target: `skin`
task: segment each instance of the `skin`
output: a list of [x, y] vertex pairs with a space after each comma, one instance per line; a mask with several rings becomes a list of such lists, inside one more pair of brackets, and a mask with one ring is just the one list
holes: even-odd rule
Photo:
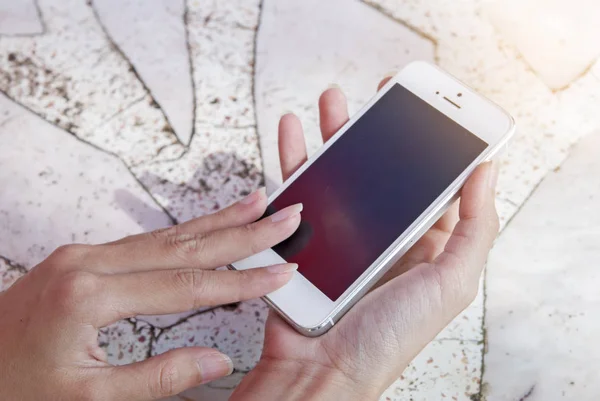
[[259, 190], [244, 200], [215, 214], [199, 218], [171, 228], [125, 238], [115, 242], [99, 245], [70, 245], [59, 248], [6, 291], [0, 294], [0, 387], [3, 400], [153, 400], [176, 394], [186, 389], [231, 374], [232, 368], [231, 359], [213, 349], [194, 347], [174, 350], [139, 363], [118, 367], [108, 364], [105, 353], [98, 345], [98, 329], [124, 318], [144, 314], [167, 314], [254, 298], [269, 293], [288, 282], [297, 266], [287, 264], [241, 272], [213, 270], [219, 267], [268, 248], [288, 237], [297, 229], [300, 221], [300, 205], [293, 205], [283, 210], [281, 214], [253, 223], [266, 209], [267, 199], [264, 190]]
[[[386, 388], [400, 375], [410, 362], [446, 325], [472, 302], [477, 293], [479, 280], [486, 258], [499, 229], [499, 224], [494, 202], [497, 168], [490, 162], [478, 168], [463, 188], [460, 199], [385, 276], [378, 285], [353, 308], [326, 334], [317, 338], [307, 338], [297, 333], [272, 312], [267, 322], [264, 349], [257, 367], [245, 378], [230, 400], [377, 400]], [[301, 123], [295, 115], [287, 114], [282, 117], [279, 126], [279, 142], [282, 171], [285, 180], [307, 159]], [[323, 93], [319, 100], [321, 132], [325, 142], [348, 120], [346, 100], [340, 89], [332, 88]]]
[[[266, 211], [266, 194], [260, 189], [246, 199], [215, 214], [203, 217], [163, 230], [127, 237], [115, 242], [98, 245], [68, 245], [58, 249], [0, 296], [0, 387], [4, 400], [153, 400], [172, 395], [231, 373], [231, 360], [216, 350], [196, 347], [177, 349], [141, 362], [119, 367], [108, 364], [104, 352], [97, 345], [98, 329], [123, 318], [147, 314], [164, 314], [259, 297], [287, 284], [297, 266], [289, 264], [238, 272], [213, 270], [268, 248], [290, 236], [299, 226], [301, 205], [293, 205], [271, 217], [252, 223]], [[486, 164], [478, 168], [463, 189], [461, 198], [385, 277], [329, 332], [318, 338], [307, 338], [298, 334], [273, 313], [268, 319], [263, 353], [257, 367], [244, 378], [231, 400], [375, 400], [430, 340], [475, 297], [482, 268], [499, 227], [494, 202], [496, 167]], [[303, 131], [297, 116], [289, 114], [282, 117], [279, 128], [281, 166], [285, 179], [306, 160]], [[319, 100], [321, 129], [325, 142], [348, 120], [345, 98], [339, 89], [328, 89]]]

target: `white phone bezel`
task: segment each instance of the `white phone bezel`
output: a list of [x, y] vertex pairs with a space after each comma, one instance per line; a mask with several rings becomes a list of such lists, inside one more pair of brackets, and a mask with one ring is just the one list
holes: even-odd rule
[[[331, 300], [297, 271], [290, 282], [280, 289], [264, 297], [265, 301], [275, 309], [295, 328], [303, 334], [312, 336], [321, 334], [330, 328], [376, 281], [437, 219], [446, 209], [456, 197], [465, 181], [479, 164], [492, 158], [505, 146], [516, 129], [513, 118], [498, 106], [472, 90], [450, 75], [433, 65], [419, 61], [410, 64], [394, 77], [355, 115], [326, 143], [280, 187], [269, 198], [269, 204], [281, 193], [335, 142], [351, 126], [396, 83], [400, 84], [463, 127], [489, 144], [486, 149], [425, 211], [335, 302]], [[286, 262], [277, 254], [270, 249], [229, 265], [231, 269], [242, 270]]]

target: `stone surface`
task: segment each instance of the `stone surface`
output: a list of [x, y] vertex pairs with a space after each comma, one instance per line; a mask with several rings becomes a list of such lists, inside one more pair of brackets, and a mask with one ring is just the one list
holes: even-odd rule
[[155, 337], [155, 330], [150, 324], [133, 319], [128, 319], [116, 323], [108, 327], [101, 329], [98, 340], [101, 347], [106, 353], [109, 363], [116, 365], [123, 365], [138, 362], [147, 358], [150, 354], [150, 350]]
[[126, 56], [150, 91], [153, 97], [161, 107], [182, 143], [187, 144], [192, 136], [194, 102], [184, 17], [185, 9], [185, 0], [130, 0], [126, 1], [116, 0], [95, 0], [92, 4], [110, 37]]
[[21, 277], [26, 274], [27, 270], [24, 265], [20, 265], [4, 257], [0, 256], [0, 292], [6, 290], [12, 285]]
[[[450, 2], [443, 0], [422, 1], [406, 0], [364, 0], [369, 4], [435, 42], [435, 57], [438, 64], [481, 93], [501, 105], [515, 117], [517, 124], [517, 134], [511, 144], [509, 151], [501, 157], [502, 168], [499, 180], [498, 197], [501, 203], [500, 216], [503, 225], [508, 221], [544, 176], [562, 162], [570, 146], [586, 134], [600, 127], [600, 114], [592, 112], [598, 105], [597, 95], [600, 91], [600, 83], [590, 71], [570, 82], [568, 88], [559, 92], [553, 92], [525, 61], [516, 48], [493, 27], [489, 13], [482, 12], [483, 2], [479, 0], [467, 0], [459, 2]], [[572, 6], [577, 9], [577, 2]], [[519, 13], [524, 11], [518, 7]]]
[[255, 28], [258, 24], [258, 1], [237, 0], [225, 2], [201, 1], [188, 1], [187, 16], [196, 103], [196, 117], [195, 134], [189, 147], [180, 157], [137, 166], [133, 170], [140, 180], [177, 220], [182, 221], [218, 210], [256, 189], [263, 181], [260, 153], [256, 131], [252, 96]]
[[318, 126], [318, 114], [317, 103], [319, 95], [332, 83], [340, 85], [348, 97], [350, 114], [354, 113], [374, 95], [379, 81], [391, 71], [396, 71], [412, 60], [433, 60], [433, 43], [357, 1], [336, 0], [324, 2], [315, 0], [301, 2], [266, 0], [263, 5], [260, 30], [258, 35], [256, 85], [255, 94], [263, 160], [268, 187], [272, 191], [281, 181], [277, 149], [277, 128], [279, 117], [286, 112], [293, 111], [301, 118], [305, 129], [309, 154], [314, 152], [322, 143]]
[[167, 226], [171, 222], [168, 218], [130, 174], [123, 163], [113, 156], [93, 148], [74, 137], [44, 121], [0, 94], [0, 149], [9, 150], [0, 152], [0, 236], [0, 255], [32, 267], [58, 246], [72, 242], [91, 243], [104, 242], [149, 229]]
[[455, 340], [443, 340], [430, 343], [403, 374], [384, 394], [380, 400], [385, 401], [403, 401], [407, 400], [420, 401], [440, 400], [471, 401], [478, 398], [480, 390], [482, 347], [475, 342], [466, 342]]
[[[0, 46], [0, 89], [9, 97], [30, 109], [50, 122], [105, 150], [116, 154], [124, 159], [145, 160], [148, 155], [153, 155], [178, 140], [165, 120], [141, 139], [139, 135], [128, 136], [132, 131], [100, 129], [118, 114], [131, 107], [135, 108], [139, 119], [151, 122], [157, 120], [155, 102], [148, 102], [148, 93], [136, 77], [129, 64], [111, 44], [101, 28], [91, 7], [83, 1], [73, 0], [40, 0], [39, 4], [47, 29], [44, 35], [29, 37], [1, 38]], [[139, 154], [126, 153], [134, 143]]]
[[[246, 372], [253, 368], [258, 360], [262, 347], [262, 341], [264, 334], [264, 325], [267, 314], [267, 306], [259, 300], [242, 303], [238, 306], [216, 308], [212, 310], [199, 313], [188, 318], [171, 327], [165, 329], [157, 336], [156, 343], [153, 349], [153, 354], [160, 354], [170, 349], [179, 347], [192, 346], [214, 347], [230, 356], [234, 363], [234, 369], [238, 372]], [[215, 385], [219, 385], [218, 381]]]
[[600, 148], [600, 131], [585, 138], [572, 151], [569, 157], [559, 170], [550, 174], [541, 184], [503, 233], [491, 255], [488, 263], [487, 312], [488, 353], [485, 357], [486, 366], [484, 380], [489, 384], [487, 401], [504, 401], [525, 399], [533, 401], [565, 399], [576, 400], [596, 400], [600, 391], [600, 374], [594, 366], [600, 355], [596, 340], [600, 334], [600, 324], [598, 320], [600, 273], [600, 215], [597, 210], [600, 203], [600, 162], [597, 153]]
[[255, 38], [259, 15], [259, 0], [210, 1], [206, 0], [188, 0], [188, 17], [189, 43], [193, 65], [193, 78], [196, 94], [196, 112], [197, 128], [208, 125], [213, 127], [234, 128], [255, 128], [252, 91], [254, 63]]
[[44, 28], [37, 8], [35, 0], [21, 0], [17, 1], [11, 0], [0, 0], [0, 35], [32, 35], [41, 34]]

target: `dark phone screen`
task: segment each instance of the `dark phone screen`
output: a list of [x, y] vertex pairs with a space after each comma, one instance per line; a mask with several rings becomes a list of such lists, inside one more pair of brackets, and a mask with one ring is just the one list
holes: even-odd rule
[[402, 86], [397, 83], [356, 122], [300, 176], [272, 202], [267, 211], [267, 215], [295, 203], [303, 202], [302, 222], [297, 232], [288, 239], [273, 248], [283, 259], [299, 264], [299, 272], [333, 301], [337, 300], [359, 277], [439, 196], [489, 145], [450, 119]]

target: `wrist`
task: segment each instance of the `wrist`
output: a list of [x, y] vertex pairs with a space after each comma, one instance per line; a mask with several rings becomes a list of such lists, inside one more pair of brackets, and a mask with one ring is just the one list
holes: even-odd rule
[[237, 388], [229, 401], [279, 400], [284, 401], [309, 401], [313, 400], [326, 401], [337, 401], [341, 399], [351, 401], [357, 400], [364, 401], [377, 400], [382, 392], [374, 386], [366, 386], [352, 380], [337, 369], [312, 363], [289, 361], [267, 361], [261, 360], [257, 366], [247, 375]]

